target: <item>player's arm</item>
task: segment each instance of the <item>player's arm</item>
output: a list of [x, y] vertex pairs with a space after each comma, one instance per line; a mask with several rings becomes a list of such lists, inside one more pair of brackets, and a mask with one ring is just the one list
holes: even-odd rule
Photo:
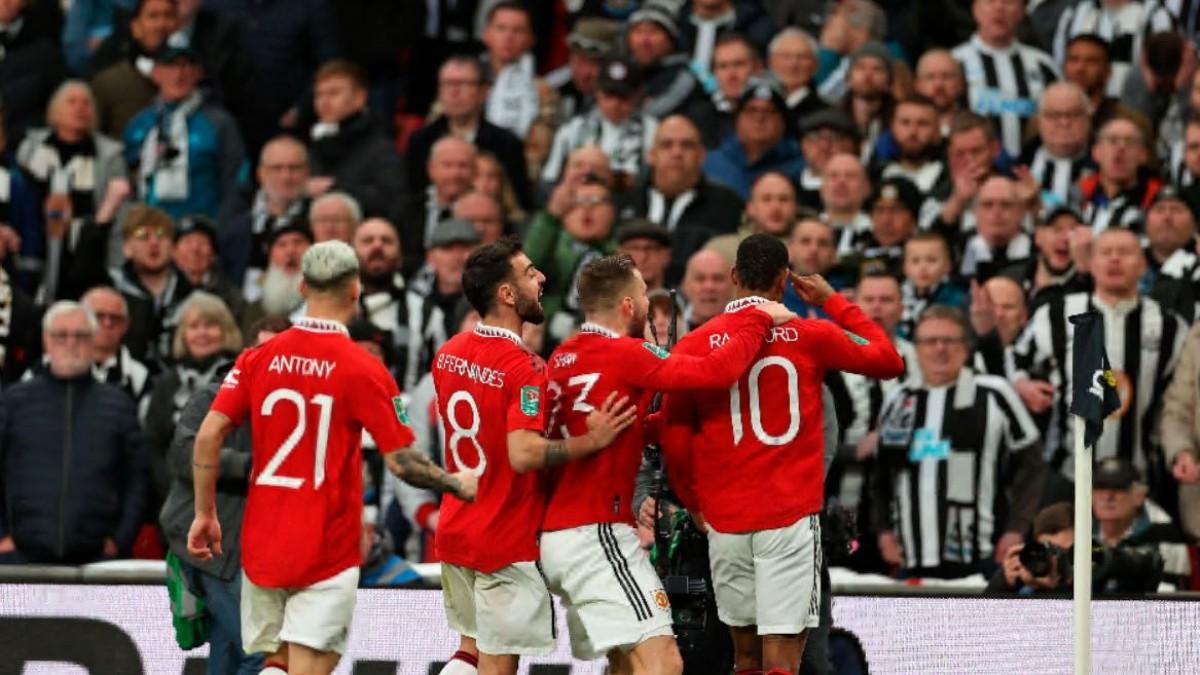
[[587, 456], [609, 445], [617, 435], [635, 421], [638, 407], [627, 396], [616, 399], [617, 392], [612, 392], [600, 408], [590, 413], [587, 419], [588, 432], [583, 435], [566, 439], [548, 439], [540, 431], [524, 428], [508, 431], [507, 446], [510, 464], [517, 473], [521, 473], [561, 465]]
[[798, 275], [791, 272], [791, 281], [798, 296], [810, 304], [821, 307], [837, 326], [817, 321], [807, 323], [806, 327], [813, 332], [812, 339], [802, 341], [801, 348], [813, 354], [825, 368], [842, 370], [880, 379], [890, 379], [904, 375], [904, 365], [890, 338], [879, 325], [869, 319], [859, 307], [834, 291], [827, 281], [819, 275]]
[[746, 319], [721, 347], [710, 350], [701, 357], [676, 351], [664, 358], [659, 358], [648, 349], [637, 349], [635, 358], [640, 362], [622, 370], [641, 388], [655, 390], [682, 390], [700, 388], [723, 388], [731, 386], [746, 370], [760, 349], [771, 327], [776, 326], [796, 318], [795, 314], [779, 303], [768, 303], [745, 310]]
[[221, 534], [216, 512], [216, 489], [220, 465], [220, 454], [226, 437], [236, 425], [224, 414], [211, 409], [204, 419], [196, 435], [193, 451], [193, 476], [195, 515], [188, 536], [187, 547], [190, 554], [201, 560], [210, 560], [214, 555], [221, 555]]
[[384, 454], [385, 464], [392, 473], [405, 482], [416, 487], [434, 490], [439, 493], [449, 493], [465, 501], [474, 501], [477, 487], [477, 478], [473, 472], [464, 471], [451, 474], [433, 462], [428, 456], [412, 447], [406, 447]]

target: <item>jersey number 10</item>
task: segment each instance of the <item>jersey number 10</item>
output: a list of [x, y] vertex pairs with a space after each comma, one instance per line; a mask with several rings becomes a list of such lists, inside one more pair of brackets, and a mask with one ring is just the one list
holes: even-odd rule
[[[287, 388], [273, 390], [263, 401], [261, 411], [263, 417], [271, 416], [277, 403], [284, 401], [294, 404], [297, 410], [297, 419], [295, 427], [271, 458], [254, 483], [261, 485], [268, 485], [298, 490], [304, 483], [305, 478], [279, 475], [278, 471], [286, 459], [304, 437], [307, 430], [307, 405], [301, 393]], [[311, 403], [319, 408], [313, 477], [314, 489], [319, 489], [325, 480], [325, 461], [333, 403], [333, 398], [325, 394], [317, 394], [311, 399]]]
[[[780, 356], [767, 356], [756, 362], [750, 369], [746, 377], [749, 391], [749, 407], [750, 427], [755, 437], [764, 445], [773, 446], [785, 445], [796, 438], [800, 430], [801, 418], [799, 407], [798, 373], [792, 361]], [[787, 400], [788, 426], [782, 434], [777, 436], [768, 434], [763, 425], [759, 381], [762, 373], [768, 366], [776, 366], [783, 369], [787, 377]], [[741, 442], [744, 435], [742, 412], [740, 380], [730, 390], [730, 410], [733, 441], [735, 445]]]

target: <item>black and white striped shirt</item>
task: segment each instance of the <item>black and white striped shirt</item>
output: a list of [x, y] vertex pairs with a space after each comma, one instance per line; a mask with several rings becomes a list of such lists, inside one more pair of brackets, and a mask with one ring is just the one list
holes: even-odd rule
[[1097, 35], [1110, 43], [1111, 74], [1107, 83], [1106, 92], [1109, 96], [1121, 96], [1125, 79], [1140, 57], [1144, 40], [1154, 33], [1177, 30], [1177, 23], [1171, 11], [1156, 0], [1126, 2], [1118, 7], [1109, 7], [1101, 0], [1081, 0], [1076, 4], [1066, 9], [1060, 17], [1053, 45], [1054, 58], [1059, 63], [1065, 63], [1067, 43], [1074, 37], [1083, 34]]
[[1039, 183], [1043, 192], [1052, 194], [1064, 204], [1069, 203], [1072, 188], [1086, 172], [1095, 171], [1095, 165], [1086, 149], [1079, 155], [1073, 158], [1061, 158], [1054, 156], [1044, 147], [1037, 147], [1028, 163], [1032, 174]]
[[1034, 255], [1034, 248], [1032, 238], [1024, 232], [1020, 232], [1003, 247], [994, 248], [979, 234], [972, 236], [965, 245], [960, 269], [961, 275], [965, 278], [980, 276], [982, 281], [993, 276], [1001, 270], [1013, 264], [1026, 261]]
[[1083, 213], [1084, 221], [1090, 225], [1095, 235], [1111, 227], [1119, 227], [1141, 231], [1145, 213], [1142, 207], [1139, 191], [1126, 191], [1106, 200], [1102, 199], [1097, 195], [1083, 202]]
[[1188, 168], [1186, 164], [1184, 155], [1185, 147], [1185, 143], [1176, 143], [1172, 145], [1168, 166], [1169, 174], [1172, 183], [1179, 188], [1184, 188], [1189, 187], [1197, 182], [1196, 176]]
[[1134, 298], [1109, 307], [1090, 293], [1074, 293], [1053, 299], [1037, 309], [1025, 329], [1009, 350], [1007, 361], [1010, 380], [1032, 379], [1049, 381], [1058, 392], [1051, 411], [1045, 449], [1051, 466], [1069, 478], [1073, 476], [1072, 431], [1068, 413], [1072, 388], [1072, 347], [1074, 326], [1067, 318], [1094, 309], [1104, 317], [1106, 351], [1117, 378], [1123, 408], [1105, 421], [1103, 433], [1095, 448], [1096, 460], [1118, 455], [1131, 461], [1144, 473], [1149, 461], [1159, 461], [1156, 421], [1161, 398], [1175, 366], [1186, 332], [1186, 326], [1180, 317], [1149, 298]]
[[977, 374], [965, 366], [953, 384], [934, 387], [913, 383], [904, 384], [885, 400], [878, 424], [877, 511], [880, 527], [897, 533], [902, 545], [905, 570], [935, 571], [945, 566], [973, 566], [993, 555], [995, 539], [1005, 530], [1024, 530], [1036, 508], [1044, 464], [1037, 450], [1038, 430], [1010, 384], [1001, 377]]
[[1000, 135], [1004, 149], [1013, 157], [1020, 156], [1024, 122], [1036, 112], [1037, 103], [1044, 89], [1059, 78], [1059, 69], [1046, 52], [1015, 41], [1007, 48], [999, 49], [987, 46], [976, 33], [969, 41], [955, 48], [951, 54], [963, 64], [971, 111], [992, 118]]

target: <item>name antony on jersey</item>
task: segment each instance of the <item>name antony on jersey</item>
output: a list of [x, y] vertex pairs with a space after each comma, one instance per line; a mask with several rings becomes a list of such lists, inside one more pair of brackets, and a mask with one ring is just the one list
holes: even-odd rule
[[436, 368], [465, 377], [481, 384], [499, 389], [504, 387], [505, 373], [491, 368], [479, 366], [475, 363], [451, 354], [438, 354], [435, 365]]
[[337, 364], [333, 361], [321, 360], [313, 358], [290, 355], [274, 355], [267, 371], [288, 374], [295, 374], [303, 376], [313, 376], [325, 379], [329, 378]]

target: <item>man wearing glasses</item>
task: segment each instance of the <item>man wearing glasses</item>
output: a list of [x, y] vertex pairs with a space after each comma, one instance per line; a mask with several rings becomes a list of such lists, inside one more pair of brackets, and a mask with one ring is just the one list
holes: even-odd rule
[[1005, 378], [978, 374], [966, 365], [971, 352], [969, 324], [959, 309], [935, 305], [924, 311], [917, 325], [914, 340], [921, 377], [911, 379], [887, 397], [879, 417], [874, 516], [882, 557], [906, 577], [959, 578], [994, 569], [1010, 546], [1021, 542], [1037, 508], [1045, 468], [1036, 425]]
[[1082, 203], [1085, 221], [1098, 233], [1110, 227], [1141, 228], [1145, 210], [1162, 184], [1161, 180], [1149, 174], [1145, 169], [1149, 159], [1148, 144], [1141, 128], [1130, 118], [1116, 117], [1101, 126], [1091, 155], [1098, 167], [1097, 173], [1086, 176], [1078, 183], [1079, 200], [1072, 203]]
[[147, 485], [147, 469], [144, 444], [133, 401], [117, 388], [96, 381], [91, 375], [97, 322], [93, 312], [72, 300], [53, 303], [43, 319], [43, 344], [50, 361], [48, 371], [0, 393], [0, 465], [6, 467], [0, 480], [0, 564], [29, 562], [81, 564], [128, 554], [141, 521]]
[[1092, 104], [1084, 90], [1073, 82], [1065, 81], [1050, 85], [1042, 95], [1036, 118], [1039, 142], [1029, 145], [1022, 157], [1022, 163], [1027, 165], [1044, 193], [1052, 194], [1060, 204], [1068, 203], [1071, 187], [1076, 184], [1085, 172], [1095, 168], [1088, 151], [1092, 128], [1091, 123]]

